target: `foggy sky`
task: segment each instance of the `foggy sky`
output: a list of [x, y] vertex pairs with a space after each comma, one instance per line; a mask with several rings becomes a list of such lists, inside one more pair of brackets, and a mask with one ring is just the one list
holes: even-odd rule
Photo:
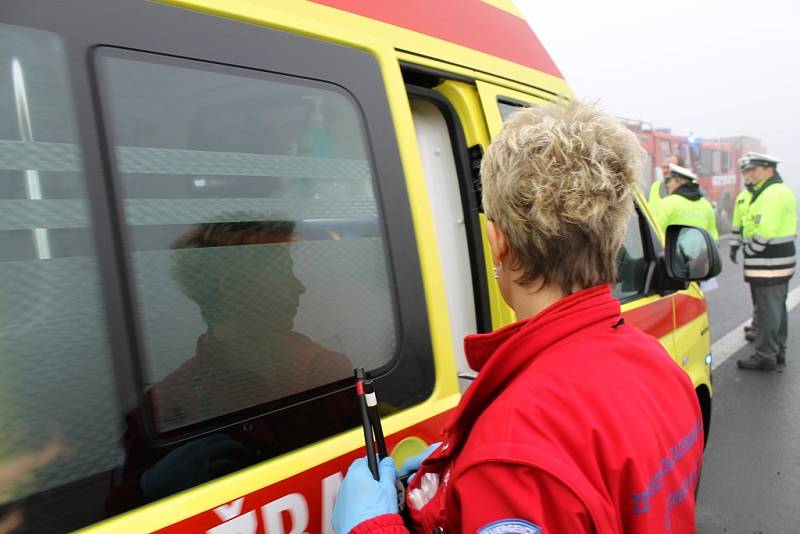
[[798, 124], [800, 113], [800, 2], [791, 0], [734, 1], [710, 0], [675, 0], [664, 2], [645, 2], [634, 0], [514, 0], [580, 99], [599, 102], [602, 108], [615, 115], [649, 121], [656, 127], [670, 127], [674, 133], [710, 138], [746, 135], [760, 138], [771, 154], [784, 161], [777, 169], [796, 192], [800, 192], [800, 142]]

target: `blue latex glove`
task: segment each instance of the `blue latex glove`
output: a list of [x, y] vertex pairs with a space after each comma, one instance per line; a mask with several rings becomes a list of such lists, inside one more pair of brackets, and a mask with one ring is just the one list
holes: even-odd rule
[[416, 472], [427, 457], [440, 447], [442, 442], [437, 442], [430, 445], [422, 452], [414, 456], [407, 458], [403, 463], [398, 473], [398, 477], [403, 477], [409, 474], [412, 474], [408, 479], [409, 484], [412, 481]]
[[341, 484], [335, 503], [332, 516], [333, 527], [336, 534], [345, 534], [362, 522], [381, 515], [398, 512], [397, 502], [396, 477], [396, 471], [394, 461], [390, 456], [380, 460], [379, 471], [380, 482], [374, 479], [369, 469], [366, 457], [362, 457], [353, 462]]

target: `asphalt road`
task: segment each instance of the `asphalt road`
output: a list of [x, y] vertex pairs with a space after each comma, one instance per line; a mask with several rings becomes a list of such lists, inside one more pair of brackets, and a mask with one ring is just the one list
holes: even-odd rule
[[743, 371], [736, 367], [736, 359], [751, 354], [751, 347], [744, 347], [714, 371], [714, 392], [711, 430], [705, 455], [698, 504], [698, 531], [703, 534], [732, 533], [800, 533], [800, 397], [800, 306], [789, 315], [789, 346], [787, 352], [787, 369], [783, 372]]
[[[710, 436], [705, 455], [697, 510], [698, 532], [702, 534], [733, 533], [800, 533], [800, 349], [800, 306], [789, 314], [789, 344], [787, 352], [787, 369], [783, 372], [741, 371], [736, 366], [736, 360], [752, 354], [752, 346], [748, 344], [714, 370], [714, 393]], [[718, 281], [720, 288], [707, 293], [712, 336], [712, 341], [716, 341], [750, 317], [751, 311], [749, 288], [742, 280], [741, 265], [732, 265], [728, 258], [728, 248], [726, 242], [721, 248], [724, 266]], [[800, 285], [800, 277], [795, 277], [790, 284], [790, 289]]]

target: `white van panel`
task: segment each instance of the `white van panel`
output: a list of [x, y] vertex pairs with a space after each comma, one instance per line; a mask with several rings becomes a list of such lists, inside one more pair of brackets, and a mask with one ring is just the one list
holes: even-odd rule
[[442, 114], [436, 106], [428, 102], [412, 101], [411, 106], [419, 149], [424, 169], [426, 185], [429, 195], [444, 280], [456, 365], [459, 372], [469, 370], [463, 352], [463, 337], [476, 332], [475, 307], [472, 278], [459, 182], [447, 124]]

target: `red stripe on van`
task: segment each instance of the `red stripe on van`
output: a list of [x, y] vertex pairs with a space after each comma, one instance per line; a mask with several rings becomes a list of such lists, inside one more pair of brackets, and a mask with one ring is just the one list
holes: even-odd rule
[[560, 78], [561, 73], [526, 21], [512, 14], [478, 0], [413, 0], [391, 1], [339, 0], [311, 0], [318, 3], [411, 30], [505, 59]]
[[622, 314], [626, 322], [655, 337], [660, 338], [667, 335], [673, 331], [673, 322], [672, 297], [661, 299], [652, 303], [627, 311]]
[[[682, 327], [705, 313], [707, 308], [705, 300], [681, 294], [677, 294], [670, 297], [664, 298], [650, 304], [633, 309], [623, 313], [626, 322], [657, 338], [665, 336], [675, 329]], [[673, 301], [675, 306], [675, 318], [673, 327]]]
[[[341, 480], [351, 463], [357, 458], [365, 455], [365, 446], [337, 458], [307, 469], [292, 477], [241, 496], [227, 503], [219, 503], [217, 508], [208, 510], [156, 531], [163, 534], [206, 532], [217, 527], [217, 532], [252, 532], [272, 534], [276, 532], [306, 532], [315, 533], [324, 532], [323, 524], [330, 525], [331, 506]], [[414, 436], [428, 443], [442, 440], [442, 430], [452, 415], [453, 410], [448, 410], [386, 437], [387, 446], [390, 452], [401, 439]], [[302, 521], [302, 524], [292, 524], [293, 520]]]
[[674, 296], [675, 302], [676, 329], [683, 326], [705, 313], [707, 308], [705, 299], [695, 298], [687, 295], [679, 294]]

